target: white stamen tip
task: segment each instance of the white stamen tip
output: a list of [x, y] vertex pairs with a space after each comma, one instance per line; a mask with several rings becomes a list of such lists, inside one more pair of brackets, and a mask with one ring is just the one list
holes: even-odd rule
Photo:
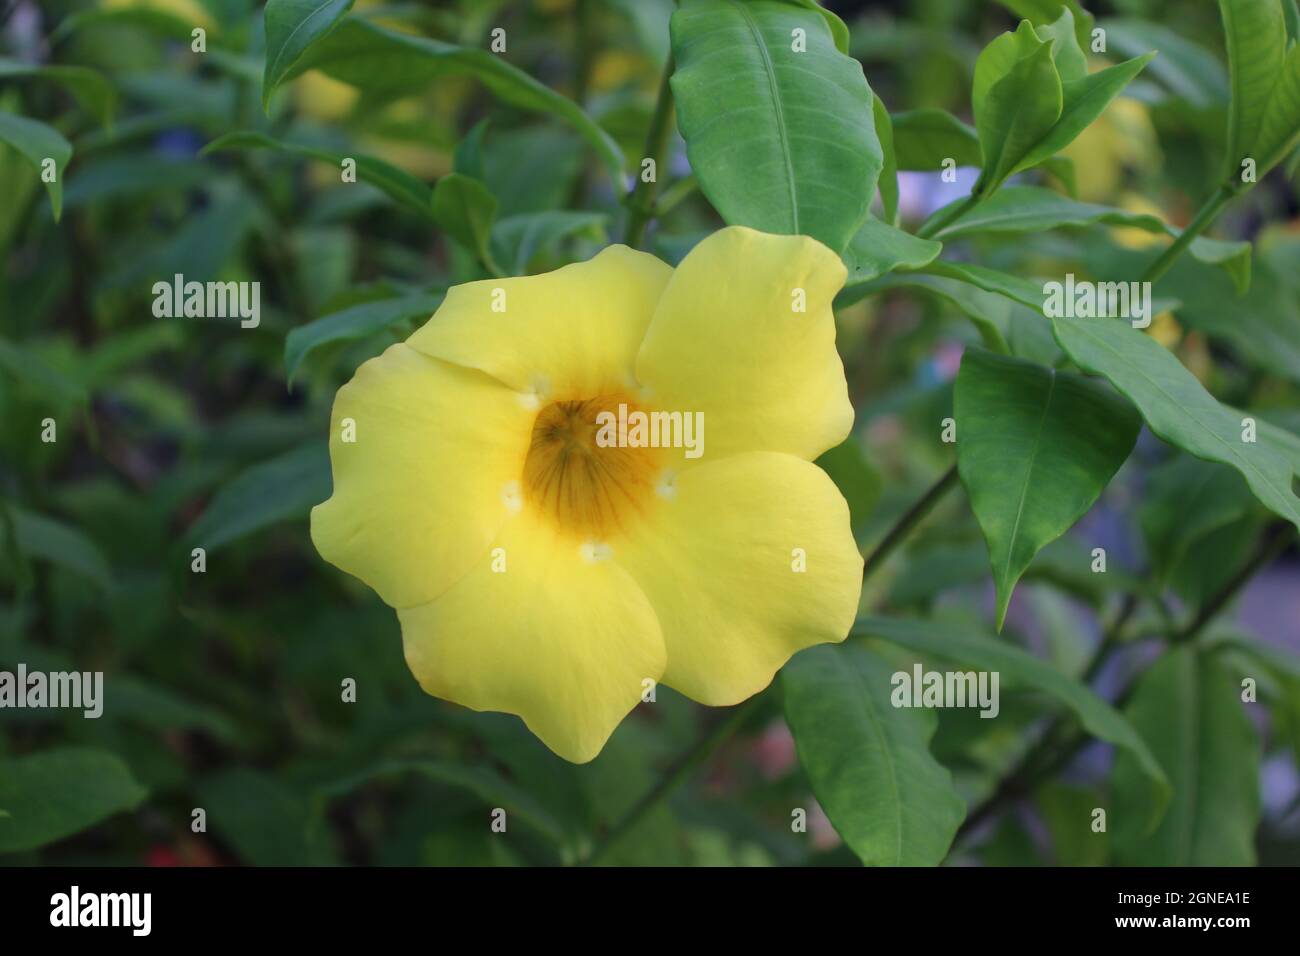
[[519, 482], [512, 481], [505, 484], [502, 489], [502, 500], [505, 507], [510, 514], [517, 514], [523, 509], [523, 501], [522, 494]]
[[676, 496], [676, 480], [677, 476], [675, 472], [671, 470], [666, 470], [662, 474], [655, 488], [656, 493], [661, 497], [668, 500], [673, 500]]
[[612, 549], [608, 544], [601, 542], [585, 542], [580, 547], [579, 552], [582, 558], [589, 563], [594, 563], [609, 559], [613, 553]]

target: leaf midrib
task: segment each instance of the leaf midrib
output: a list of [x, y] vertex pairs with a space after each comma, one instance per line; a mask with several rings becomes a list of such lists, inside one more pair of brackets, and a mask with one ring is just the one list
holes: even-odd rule
[[748, 28], [763, 61], [765, 75], [768, 85], [789, 195], [792, 230], [796, 234], [800, 232], [796, 184], [788, 133], [775, 75], [775, 68], [758, 25], [749, 9], [740, 0], [729, 0], [739, 13]]
[[1036, 459], [1041, 443], [1046, 420], [1049, 414], [1058, 376], [1055, 369], [1048, 368], [1049, 382], [1048, 391], [1044, 401], [1043, 411], [1035, 433], [1029, 461], [1024, 472], [1024, 477], [1019, 504], [1008, 541], [1006, 556], [1003, 569], [1003, 582], [1010, 574], [1010, 568], [1017, 535], [1024, 511]]

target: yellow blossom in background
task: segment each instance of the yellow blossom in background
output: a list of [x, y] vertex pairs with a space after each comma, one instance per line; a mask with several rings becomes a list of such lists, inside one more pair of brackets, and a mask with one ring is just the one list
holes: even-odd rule
[[[590, 761], [649, 688], [659, 681], [706, 705], [733, 705], [764, 688], [791, 655], [809, 645], [844, 639], [857, 610], [862, 568], [843, 496], [812, 460], [847, 437], [853, 420], [830, 307], [846, 276], [838, 256], [814, 240], [728, 227], [703, 240], [675, 270], [652, 256], [620, 245], [546, 275], [477, 281], [453, 288], [429, 323], [363, 366], [335, 398], [330, 445], [335, 493], [312, 513], [312, 538], [323, 557], [369, 584], [399, 615], [408, 665], [426, 691], [470, 708], [515, 713], [556, 753], [574, 762]], [[687, 448], [610, 445], [600, 439], [607, 416], [631, 412], [699, 414], [703, 422], [698, 458]]]
[[1157, 137], [1147, 105], [1128, 97], [1119, 97], [1113, 101], [1102, 115], [1060, 152], [1074, 162], [1078, 198], [1093, 202], [1109, 202], [1123, 183], [1125, 168], [1147, 171], [1159, 170], [1162, 159]]

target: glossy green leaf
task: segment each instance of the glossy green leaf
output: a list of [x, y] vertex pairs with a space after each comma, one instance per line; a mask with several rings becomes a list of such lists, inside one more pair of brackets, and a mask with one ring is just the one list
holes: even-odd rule
[[922, 239], [873, 218], [868, 218], [841, 254], [849, 273], [846, 283], [846, 289], [869, 281], [885, 273], [898, 269], [916, 269], [931, 263], [942, 250], [942, 244], [933, 240]]
[[1083, 684], [1007, 641], [954, 631], [950, 625], [928, 621], [871, 617], [858, 620], [851, 635], [878, 638], [922, 654], [956, 662], [967, 667], [999, 672], [1002, 687], [1013, 685], [1032, 688], [1046, 693], [1071, 710], [1089, 734], [1114, 745], [1131, 757], [1140, 772], [1145, 822], [1153, 825], [1160, 817], [1169, 798], [1169, 783], [1157, 760], [1139, 733], [1122, 715]]
[[418, 92], [442, 76], [471, 76], [484, 84], [497, 98], [517, 108], [550, 115], [568, 124], [592, 146], [613, 176], [620, 176], [624, 165], [623, 154], [611, 137], [595, 122], [579, 106], [487, 49], [465, 47], [429, 38], [396, 32], [359, 17], [346, 17], [333, 30], [311, 44], [281, 79], [288, 80], [310, 69], [319, 69], [336, 79], [359, 88], [372, 97], [386, 97]]
[[1256, 177], [1262, 176], [1289, 155], [1300, 141], [1300, 45], [1293, 45], [1286, 56], [1261, 119], [1256, 141], [1250, 151], [1257, 162]]
[[956, 381], [953, 411], [958, 430], [957, 455], [959, 474], [986, 540], [997, 594], [997, 628], [1001, 629], [1014, 586], [1039, 550], [1066, 532], [1094, 503], [1131, 451], [1142, 422], [1130, 405], [1109, 390], [1080, 376], [976, 349], [966, 349]]
[[1259, 817], [1260, 740], [1240, 700], [1241, 687], [1213, 656], [1195, 647], [1180, 647], [1167, 651], [1141, 679], [1125, 713], [1167, 773], [1172, 787], [1172, 798], [1162, 823], [1149, 834], [1139, 811], [1142, 774], [1128, 754], [1119, 754], [1113, 773], [1113, 805], [1108, 816], [1117, 863], [1121, 865], [1166, 866], [1249, 866], [1255, 863], [1254, 833]]
[[898, 168], [895, 152], [892, 123], [889, 113], [882, 100], [873, 93], [873, 117], [876, 133], [882, 149], [883, 164], [878, 181], [878, 189], [881, 199], [883, 219], [886, 224], [897, 225], [899, 200]]
[[117, 91], [101, 73], [91, 68], [71, 65], [36, 65], [0, 56], [0, 80], [11, 78], [32, 78], [48, 80], [66, 88], [83, 108], [90, 112], [99, 122], [106, 125], [111, 122], [117, 99]]
[[266, 43], [265, 60], [262, 88], [262, 106], [267, 110], [272, 93], [287, 77], [292, 67], [310, 46], [336, 28], [341, 19], [353, 5], [354, 0], [268, 0], [264, 13]]
[[1137, 406], [1150, 429], [1162, 439], [1203, 459], [1229, 465], [1240, 472], [1261, 504], [1300, 527], [1300, 501], [1292, 487], [1294, 472], [1290, 460], [1262, 433], [1254, 443], [1244, 441], [1242, 417], [1216, 401], [1175, 356], [1153, 339], [1124, 322], [1108, 319], [1082, 319], [1054, 318], [1053, 327], [1059, 345], [1085, 371], [1104, 376]]
[[1285, 25], [1279, 0], [1220, 0], [1219, 5], [1224, 28], [1229, 67], [1231, 96], [1229, 108], [1226, 157], [1226, 176], [1235, 181], [1240, 175], [1240, 163], [1253, 154], [1275, 82], [1282, 70], [1285, 48]]
[[1041, 39], [1053, 41], [1053, 59], [1057, 67], [1058, 74], [1064, 84], [1083, 78], [1088, 74], [1087, 58], [1080, 46], [1075, 27], [1075, 20], [1068, 7], [1064, 7], [1057, 18], [1036, 26], [1035, 31]]
[[402, 321], [430, 317], [440, 304], [442, 296], [436, 293], [413, 295], [360, 303], [290, 330], [285, 340], [284, 359], [288, 381], [292, 383], [306, 358], [317, 349], [333, 343], [353, 341], [367, 337]]
[[[873, 119], [873, 96], [858, 62], [839, 52], [823, 19], [814, 12], [773, 0], [687, 0], [672, 17], [671, 32], [676, 68], [672, 81], [679, 125], [693, 170], [703, 192], [726, 222], [773, 233], [809, 235], [840, 252], [866, 219], [884, 159]], [[806, 52], [795, 52], [794, 30], [806, 33]]]
[[891, 115], [896, 162], [899, 170], [933, 171], [941, 169], [945, 159], [952, 159], [957, 166], [982, 166], [983, 156], [977, 131], [945, 111], [931, 108], [924, 108]]
[[5, 111], [0, 111], [0, 142], [4, 142], [13, 147], [35, 166], [39, 172], [44, 172], [44, 165], [47, 160], [53, 160], [54, 175], [51, 181], [45, 182], [55, 221], [60, 220], [62, 209], [62, 184], [72, 153], [72, 146], [56, 129], [43, 123]]
[[314, 159], [328, 164], [341, 173], [343, 160], [355, 159], [357, 178], [375, 186], [402, 206], [426, 218], [431, 216], [430, 204], [432, 193], [429, 186], [414, 176], [378, 158], [359, 154], [338, 152], [309, 145], [284, 142], [254, 131], [241, 131], [224, 135], [206, 146], [202, 154], [234, 149], [266, 149]]
[[932, 710], [894, 707], [891, 701], [893, 666], [862, 645], [852, 643], [811, 647], [792, 658], [781, 671], [785, 716], [793, 734], [801, 763], [818, 800], [840, 835], [865, 864], [879, 866], [933, 866], [943, 861], [965, 813], [965, 804], [953, 786], [952, 775], [932, 757], [928, 746], [939, 721]]
[[[1010, 235], [1061, 228], [1080, 228], [1095, 224], [1130, 227], [1177, 237], [1182, 232], [1155, 215], [1132, 212], [1114, 207], [1075, 200], [1049, 189], [1033, 186], [1008, 186], [989, 196], [951, 221], [947, 221], [957, 203], [943, 207], [931, 216], [930, 222], [945, 223], [934, 232], [933, 238], [947, 240], [963, 236], [982, 234]], [[1250, 287], [1252, 248], [1250, 242], [1219, 240], [1198, 236], [1191, 243], [1189, 250], [1195, 260], [1218, 266], [1230, 276], [1240, 296]]]
[[433, 218], [449, 234], [467, 248], [475, 252], [488, 269], [498, 275], [503, 274], [495, 261], [489, 245], [498, 204], [496, 199], [483, 183], [476, 179], [457, 173], [450, 173], [438, 181], [433, 190], [431, 205]]
[[1142, 529], [1153, 574], [1158, 583], [1164, 584], [1176, 573], [1194, 546], [1222, 528], [1243, 522], [1255, 504], [1254, 499], [1241, 476], [1231, 469], [1184, 454], [1176, 456], [1150, 472], [1139, 512], [1139, 522]]
[[1015, 34], [1004, 34], [985, 48], [977, 62], [973, 98], [975, 120], [984, 159], [979, 189], [983, 192], [995, 191], [1010, 174], [1025, 166], [1025, 158], [1044, 141], [1062, 114], [1062, 84], [1052, 57], [1052, 44], [1040, 40], [1025, 20]]
[[0, 853], [30, 850], [67, 837], [91, 827], [116, 814], [137, 807], [147, 794], [121, 759], [108, 751], [89, 748], [69, 747], [18, 757], [0, 757], [0, 805], [7, 813], [0, 817]]
[[221, 546], [282, 521], [306, 517], [312, 507], [329, 497], [332, 485], [328, 450], [323, 442], [313, 441], [250, 468], [221, 488], [189, 530], [186, 539], [191, 546], [202, 547], [209, 553]]
[[1011, 171], [1016, 172], [1046, 162], [1076, 139], [1080, 133], [1095, 121], [1156, 54], [1150, 52], [1097, 72], [1062, 83], [1062, 105], [1058, 121], [1017, 162]]
[[[949, 238], [977, 234], [1012, 234], [1043, 231], [1065, 227], [1080, 227], [1097, 223], [1137, 227], [1152, 232], [1163, 232], [1167, 227], [1158, 216], [1135, 213], [1113, 207], [1074, 200], [1052, 190], [1035, 186], [1006, 186], [934, 232], [935, 238]], [[930, 220], [942, 222], [951, 205], [938, 210]]]

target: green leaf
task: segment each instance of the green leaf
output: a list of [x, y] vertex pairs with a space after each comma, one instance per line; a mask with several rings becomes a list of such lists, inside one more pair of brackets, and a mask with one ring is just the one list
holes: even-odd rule
[[[1072, 199], [1046, 188], [1033, 186], [1007, 186], [985, 199], [934, 232], [933, 238], [947, 240], [978, 234], [997, 234], [1008, 235], [1062, 228], [1079, 228], [1097, 224], [1131, 227], [1176, 238], [1182, 232], [1156, 216]], [[1244, 241], [1223, 241], [1197, 236], [1188, 249], [1198, 261], [1219, 266], [1230, 276], [1239, 295], [1248, 291], [1251, 277], [1251, 243]], [[945, 222], [958, 201], [936, 211], [930, 218], [930, 222]]]
[[[1152, 232], [1164, 232], [1168, 228], [1158, 216], [1135, 213], [1113, 207], [1074, 200], [1046, 188], [1034, 186], [1007, 186], [982, 201], [934, 233], [934, 237], [947, 239], [976, 234], [1013, 234], [1044, 231], [1064, 227], [1080, 227], [1100, 223], [1140, 228]], [[952, 208], [951, 204], [939, 210], [931, 217], [931, 221], [943, 221]]]
[[1014, 586], [1040, 549], [1066, 532], [1093, 504], [1131, 452], [1142, 422], [1131, 406], [1107, 389], [1083, 377], [976, 349], [965, 350], [954, 391], [954, 414], [958, 429], [957, 456], [959, 473], [985, 538], [997, 593], [997, 628], [1001, 630]]
[[16, 543], [20, 552], [31, 558], [48, 561], [83, 577], [104, 592], [113, 590], [113, 577], [111, 569], [101, 549], [88, 537], [80, 531], [52, 518], [9, 505], [6, 510], [11, 519]]
[[[771, 0], [686, 0], [673, 16], [670, 29], [677, 68], [672, 78], [679, 125], [693, 170], [703, 192], [725, 221], [773, 233], [810, 235], [839, 253], [866, 219], [884, 160], [874, 121], [872, 93], [859, 63], [837, 50], [824, 20], [814, 12]], [[806, 31], [806, 53], [792, 50], [794, 29]]]
[[592, 211], [547, 210], [533, 213], [524, 213], [499, 219], [492, 227], [491, 243], [495, 259], [509, 275], [525, 275], [535, 256], [570, 236], [585, 236], [596, 241], [607, 241], [606, 225], [608, 218], [606, 214]]
[[850, 39], [850, 34], [847, 26], [839, 16], [831, 11], [826, 9], [816, 0], [788, 0], [795, 4], [815, 11], [825, 19], [834, 41], [837, 50], [845, 55], [849, 55]]
[[952, 158], [957, 166], [983, 166], [983, 156], [976, 130], [945, 111], [931, 108], [924, 108], [892, 115], [892, 122], [896, 162], [899, 170], [933, 171], [941, 169], [945, 159]]
[[373, 97], [404, 95], [422, 89], [443, 76], [467, 75], [476, 78], [504, 102], [521, 109], [547, 114], [568, 123], [592, 146], [615, 178], [622, 174], [624, 157], [614, 140], [577, 105], [510, 64], [503, 56], [479, 48], [469, 48], [428, 38], [395, 32], [354, 16], [343, 19], [336, 28], [311, 44], [281, 79], [286, 81], [308, 70], [319, 69], [338, 80], [360, 88]]
[[50, 80], [64, 86], [73, 97], [104, 126], [110, 125], [117, 98], [116, 90], [100, 72], [86, 67], [63, 65], [35, 65], [0, 56], [0, 79], [26, 77]]
[[0, 141], [12, 146], [35, 166], [39, 172], [44, 173], [43, 164], [48, 158], [54, 160], [54, 178], [45, 185], [50, 200], [55, 222], [59, 221], [62, 210], [62, 181], [72, 154], [72, 146], [57, 130], [50, 126], [9, 112], [0, 111]]
[[1227, 103], [1229, 96], [1227, 76], [1219, 59], [1207, 49], [1189, 40], [1171, 28], [1145, 21], [1133, 19], [1118, 19], [1103, 21], [1109, 48], [1121, 56], [1132, 57], [1153, 50], [1160, 53], [1151, 63], [1147, 73], [1173, 95], [1196, 109], [1210, 109]]
[[1259, 738], [1240, 701], [1240, 686], [1211, 656], [1195, 647], [1177, 647], [1166, 652], [1142, 678], [1125, 712], [1168, 774], [1173, 790], [1172, 800], [1161, 825], [1149, 834], [1136, 813], [1141, 772], [1127, 754], [1119, 754], [1113, 773], [1113, 806], [1109, 818], [1116, 861], [1119, 865], [1167, 866], [1250, 866], [1255, 864], [1254, 833], [1259, 821]]
[[1003, 296], [982, 290], [964, 282], [940, 276], [913, 272], [893, 272], [885, 274], [870, 282], [848, 286], [836, 301], [837, 306], [842, 308], [870, 294], [894, 288], [910, 288], [919, 289], [953, 305], [974, 322], [985, 345], [990, 349], [1001, 352], [1009, 352], [1007, 338], [1011, 332], [1014, 309], [1021, 308]]
[[267, 149], [293, 155], [308, 157], [331, 165], [335, 171], [341, 171], [341, 165], [345, 158], [355, 159], [358, 178], [374, 185], [395, 201], [427, 219], [431, 216], [430, 204], [432, 192], [427, 184], [403, 170], [377, 158], [359, 154], [345, 154], [304, 144], [282, 142], [264, 134], [253, 131], [236, 131], [222, 136], [205, 147], [200, 155], [231, 149]]
[[883, 479], [880, 473], [867, 457], [861, 443], [857, 438], [851, 436], [841, 444], [823, 453], [815, 463], [824, 470], [840, 490], [849, 506], [852, 529], [856, 535], [864, 530], [883, 489]]
[[1140, 772], [1148, 823], [1153, 824], [1159, 819], [1169, 798], [1169, 784], [1159, 764], [1139, 733], [1121, 714], [1081, 683], [1006, 641], [954, 632], [949, 625], [926, 621], [871, 617], [858, 620], [851, 631], [852, 635], [878, 638], [914, 651], [980, 669], [1000, 672], [1003, 688], [1009, 683], [1032, 688], [1050, 695], [1072, 711], [1089, 734], [1116, 746], [1132, 758]]
[[1062, 84], [1062, 106], [1058, 120], [1042, 138], [1018, 160], [1011, 172], [1027, 169], [1047, 161], [1072, 142], [1105, 111], [1111, 102], [1136, 76], [1156, 54], [1150, 52], [1111, 67]]
[[1041, 39], [1053, 41], [1053, 59], [1063, 84], [1083, 78], [1088, 74], [1087, 58], [1079, 44], [1075, 28], [1075, 20], [1069, 9], [1062, 7], [1059, 17], [1036, 27], [1035, 31]]
[[975, 120], [984, 159], [978, 193], [995, 191], [1010, 174], [1026, 166], [1025, 158], [1044, 141], [1062, 114], [1062, 84], [1051, 56], [1053, 44], [1039, 40], [1028, 21], [1023, 21], [1016, 34], [1004, 34], [986, 47], [977, 60], [973, 98]]
[[474, 794], [489, 807], [500, 807], [555, 844], [563, 846], [573, 838], [561, 822], [526, 790], [512, 783], [493, 770], [487, 768], [427, 759], [409, 758], [383, 760], [356, 773], [326, 783], [315, 789], [317, 796], [329, 800], [349, 792], [366, 782], [412, 774]]
[[115, 720], [126, 719], [160, 732], [180, 730], [201, 730], [224, 742], [234, 744], [238, 742], [237, 728], [225, 715], [210, 707], [182, 697], [162, 686], [149, 683], [124, 674], [114, 674], [105, 683], [105, 712]]
[[475, 253], [489, 270], [498, 275], [503, 273], [495, 261], [489, 245], [498, 204], [496, 199], [483, 183], [474, 178], [453, 172], [440, 179], [434, 187], [430, 206], [434, 220], [456, 240]]
[[292, 329], [286, 337], [284, 355], [288, 382], [292, 384], [304, 360], [317, 349], [329, 344], [363, 339], [402, 321], [430, 317], [441, 302], [442, 294], [421, 294], [364, 302], [325, 316], [312, 322]]
[[1300, 51], [1300, 45], [1293, 45], [1287, 54], [1272, 91], [1262, 118], [1252, 153], [1257, 162], [1256, 177], [1262, 176], [1289, 155], [1300, 141]]
[[1031, 22], [1022, 19], [1015, 31], [1002, 33], [985, 46], [976, 59], [972, 84], [971, 101], [974, 115], [978, 118], [988, 105], [988, 97], [993, 88], [1008, 76], [1025, 60], [1050, 45], [1039, 37]]
[[291, 68], [311, 45], [331, 32], [353, 4], [353, 0], [268, 0], [264, 13], [266, 44], [266, 60], [262, 88], [262, 103], [264, 111], [268, 109], [272, 93], [287, 77]]
[[113, 815], [137, 807], [147, 794], [120, 759], [107, 751], [89, 748], [62, 748], [20, 757], [0, 757], [0, 804], [7, 814], [0, 818], [0, 853], [30, 850], [67, 837], [93, 826]]
[[884, 222], [890, 225], [897, 225], [899, 200], [898, 168], [896, 159], [891, 118], [882, 100], [873, 93], [873, 119], [877, 137], [881, 145], [883, 160], [883, 165], [878, 181], [878, 189], [881, 199]]
[[1282, 70], [1285, 48], [1285, 25], [1279, 0], [1220, 0], [1219, 5], [1225, 32], [1231, 94], [1229, 107], [1225, 174], [1231, 181], [1239, 181], [1241, 161], [1253, 154], [1275, 82]]
[[927, 265], [935, 259], [942, 249], [942, 243], [920, 238], [873, 218], [868, 218], [841, 255], [849, 272], [846, 288], [865, 283], [883, 274], [899, 269], [914, 270]]
[[1147, 547], [1147, 553], [1155, 579], [1162, 586], [1174, 576], [1195, 545], [1222, 528], [1243, 522], [1254, 505], [1254, 499], [1241, 476], [1231, 469], [1187, 455], [1179, 455], [1150, 471], [1139, 513], [1139, 521]]
[[785, 713], [803, 766], [818, 801], [843, 839], [865, 864], [880, 866], [934, 866], [943, 861], [965, 813], [964, 802], [953, 786], [952, 775], [930, 755], [929, 743], [938, 725], [937, 715], [931, 710], [894, 707], [891, 701], [893, 666], [857, 643], [811, 647], [792, 658], [781, 671]]
[[1202, 459], [1230, 465], [1243, 475], [1255, 496], [1269, 509], [1300, 527], [1300, 499], [1292, 489], [1294, 471], [1291, 462], [1264, 432], [1255, 443], [1242, 442], [1243, 428], [1240, 415], [1219, 404], [1169, 350], [1124, 322], [1113, 320], [1053, 318], [1053, 329], [1059, 345], [1086, 372], [1102, 375], [1137, 406], [1148, 426], [1160, 438]]
[[186, 536], [191, 545], [205, 548], [209, 554], [219, 547], [269, 526], [287, 520], [305, 517], [313, 506], [323, 501], [330, 495], [332, 486], [328, 450], [323, 442], [313, 441], [250, 468], [220, 489], [199, 518], [194, 522]]
[[200, 781], [197, 788], [197, 805], [205, 810], [207, 826], [234, 847], [242, 863], [260, 866], [289, 866], [330, 865], [336, 862], [325, 831], [316, 826], [311, 805], [305, 794], [262, 772], [239, 768], [224, 771]]
[[88, 401], [89, 396], [82, 382], [50, 366], [33, 349], [21, 346], [0, 337], [0, 369], [43, 399], [62, 405], [76, 406], [83, 405]]

